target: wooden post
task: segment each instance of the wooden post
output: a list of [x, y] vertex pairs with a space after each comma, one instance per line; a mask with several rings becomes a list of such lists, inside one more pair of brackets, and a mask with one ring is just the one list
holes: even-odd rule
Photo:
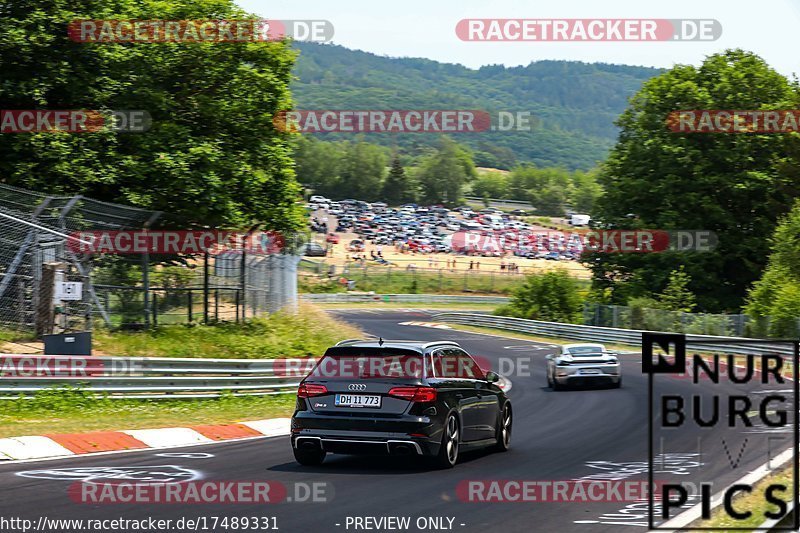
[[42, 271], [39, 292], [38, 305], [36, 310], [35, 325], [36, 335], [39, 337], [53, 333], [55, 316], [54, 311], [54, 303], [56, 272], [64, 266], [60, 263], [47, 263], [42, 265]]

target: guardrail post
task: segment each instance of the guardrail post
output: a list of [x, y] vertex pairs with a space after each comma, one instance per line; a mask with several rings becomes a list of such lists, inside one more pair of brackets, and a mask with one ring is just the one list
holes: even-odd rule
[[147, 330], [150, 326], [150, 293], [149, 270], [149, 253], [146, 249], [142, 256], [142, 273], [143, 295], [143, 305], [144, 325]]
[[209, 322], [209, 298], [210, 294], [209, 287], [209, 260], [210, 256], [207, 250], [204, 255], [203, 290], [203, 321], [207, 326]]
[[235, 292], [235, 320], [237, 324], [240, 320], [240, 307], [239, 309], [240, 301], [240, 291], [238, 288]]
[[[241, 253], [240, 276], [240, 288], [241, 286], [240, 294], [238, 295], [242, 305], [241, 312], [241, 317], [244, 321], [246, 317], [246, 255], [247, 237], [243, 237], [242, 244]], [[238, 303], [237, 305], [237, 314], [238, 312]]]
[[152, 324], [155, 328], [158, 325], [157, 320], [158, 298], [157, 293], [153, 293], [152, 306]]

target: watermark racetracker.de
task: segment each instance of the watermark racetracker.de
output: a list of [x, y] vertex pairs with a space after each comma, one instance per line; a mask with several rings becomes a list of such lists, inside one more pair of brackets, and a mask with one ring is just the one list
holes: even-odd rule
[[333, 38], [334, 32], [333, 24], [326, 20], [280, 20], [254, 19], [232, 20], [163, 20], [77, 19], [70, 22], [67, 29], [69, 38], [74, 42], [103, 44], [116, 43], [246, 43], [275, 41], [288, 38], [298, 41], [329, 42]]
[[505, 250], [521, 250], [530, 249], [552, 251], [572, 251], [579, 254], [595, 252], [602, 253], [658, 253], [671, 251], [690, 252], [704, 252], [711, 251], [716, 247], [718, 239], [714, 231], [706, 230], [662, 230], [643, 229], [639, 230], [583, 230], [561, 231], [534, 231], [526, 233], [504, 230], [458, 230], [446, 239], [453, 251], [467, 253], [501, 252]]
[[746, 133], [763, 134], [795, 133], [800, 131], [800, 110], [792, 109], [788, 110], [683, 110], [670, 112], [666, 120], [667, 126], [672, 133], [715, 133], [738, 134]]
[[266, 255], [279, 253], [284, 249], [286, 242], [284, 235], [275, 231], [242, 232], [218, 230], [87, 230], [73, 232], [66, 244], [69, 250], [77, 254], [162, 254], [199, 255], [207, 253], [211, 255], [244, 249], [249, 255]]
[[0, 378], [51, 378], [56, 377], [75, 378], [109, 376], [127, 376], [140, 374], [146, 363], [147, 359], [138, 357], [116, 358], [101, 358], [88, 356], [36, 355], [0, 354]]
[[499, 111], [492, 113], [481, 110], [451, 109], [447, 110], [415, 109], [398, 110], [384, 109], [339, 110], [329, 109], [295, 110], [278, 112], [273, 118], [273, 124], [278, 131], [297, 133], [332, 133], [336, 132], [357, 133], [469, 133], [517, 131], [532, 131], [536, 125], [536, 119], [528, 111]]
[[111, 131], [117, 133], [139, 133], [148, 131], [152, 125], [151, 115], [145, 110], [52, 110], [36, 109], [34, 110], [0, 110], [0, 133], [6, 134], [13, 133], [92, 133], [106, 131]]
[[479, 41], [542, 42], [564, 41], [575, 42], [600, 42], [605, 41], [624, 42], [695, 41], [714, 41], [720, 38], [722, 31], [721, 23], [715, 19], [509, 19], [463, 19], [458, 22], [455, 29], [457, 37], [462, 40], [475, 42]]

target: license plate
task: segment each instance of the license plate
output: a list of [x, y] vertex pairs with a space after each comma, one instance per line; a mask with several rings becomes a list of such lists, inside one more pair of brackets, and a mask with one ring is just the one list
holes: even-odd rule
[[583, 369], [579, 372], [581, 372], [581, 374], [592, 374], [592, 375], [601, 373], [599, 370], [595, 369]]
[[368, 407], [379, 408], [381, 404], [381, 397], [377, 395], [361, 395], [339, 394], [335, 394], [335, 406], [348, 407]]

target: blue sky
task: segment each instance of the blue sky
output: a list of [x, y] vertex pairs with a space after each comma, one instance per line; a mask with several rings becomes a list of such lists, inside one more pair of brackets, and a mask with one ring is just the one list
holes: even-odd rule
[[[326, 19], [333, 23], [335, 30], [334, 42], [347, 47], [395, 57], [423, 57], [445, 62], [458, 63], [474, 68], [487, 64], [526, 65], [533, 60], [556, 59], [666, 67], [679, 63], [699, 64], [706, 55], [728, 48], [740, 47], [757, 53], [785, 75], [800, 74], [800, 37], [800, 0], [673, 0], [658, 2], [651, 0], [491, 0], [405, 0], [393, 2], [373, 0], [237, 0], [240, 6], [267, 19]], [[722, 22], [723, 36], [715, 42], [605, 43], [510, 43], [462, 42], [455, 36], [455, 24], [462, 18], [712, 18]]]

